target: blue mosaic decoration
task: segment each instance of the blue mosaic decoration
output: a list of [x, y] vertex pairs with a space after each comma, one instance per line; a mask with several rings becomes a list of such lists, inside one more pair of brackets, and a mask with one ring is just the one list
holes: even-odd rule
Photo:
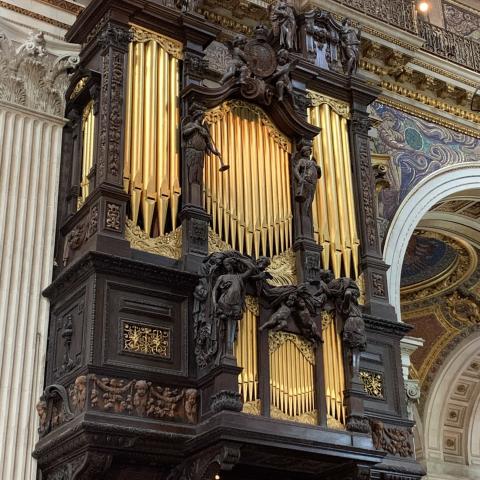
[[391, 155], [392, 161], [388, 178], [392, 187], [385, 190], [380, 194], [379, 216], [387, 220], [391, 220], [401, 202], [412, 188], [423, 179], [434, 172], [447, 166], [474, 161], [480, 161], [480, 140], [425, 121], [376, 101], [372, 106], [375, 113], [382, 121], [378, 128], [378, 136], [373, 140], [375, 153]]

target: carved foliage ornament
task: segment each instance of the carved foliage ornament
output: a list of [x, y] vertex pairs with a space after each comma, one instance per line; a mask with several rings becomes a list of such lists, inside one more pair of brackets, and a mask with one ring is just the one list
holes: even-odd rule
[[412, 457], [414, 452], [411, 441], [411, 433], [408, 429], [397, 427], [387, 427], [380, 421], [376, 420], [372, 420], [371, 423], [373, 444], [376, 449], [383, 450], [392, 455], [398, 455], [402, 457]]
[[78, 223], [66, 237], [63, 260], [65, 266], [68, 262], [71, 252], [78, 249], [93, 235], [97, 232], [98, 226], [98, 218], [99, 214], [98, 209], [98, 205], [93, 205], [87, 215]]
[[64, 109], [64, 94], [67, 89], [72, 71], [79, 65], [79, 57], [75, 55], [67, 55], [60, 57], [56, 57], [48, 52], [48, 46], [42, 32], [30, 34], [29, 38], [17, 48], [4, 34], [0, 32], [0, 98], [5, 101], [48, 114], [63, 117]]

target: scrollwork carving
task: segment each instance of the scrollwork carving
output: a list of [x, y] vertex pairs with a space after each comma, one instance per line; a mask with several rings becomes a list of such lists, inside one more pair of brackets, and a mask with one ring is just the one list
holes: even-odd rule
[[70, 409], [69, 398], [66, 389], [61, 385], [51, 385], [46, 387], [36, 406], [37, 413], [39, 416], [39, 427], [38, 431], [41, 437], [46, 435], [54, 429], [66, 422], [69, 422], [75, 416]]
[[120, 49], [124, 51], [128, 50], [128, 44], [133, 40], [134, 36], [132, 31], [120, 25], [117, 25], [112, 23], [108, 23], [104, 29], [100, 33], [98, 37], [98, 42], [101, 48], [104, 49], [113, 48]]

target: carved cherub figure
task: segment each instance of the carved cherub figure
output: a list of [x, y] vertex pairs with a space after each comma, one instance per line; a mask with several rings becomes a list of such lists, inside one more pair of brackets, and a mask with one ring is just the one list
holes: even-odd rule
[[232, 57], [228, 65], [227, 70], [220, 81], [222, 84], [231, 78], [238, 75], [239, 77], [240, 83], [244, 83], [246, 78], [250, 75], [249, 69], [247, 64], [248, 62], [244, 50], [247, 39], [242, 35], [236, 35], [231, 43], [227, 43]]
[[306, 302], [300, 297], [296, 303], [296, 315], [298, 318], [298, 325], [304, 336], [315, 342], [321, 341], [321, 335], [319, 331], [316, 323], [307, 307]]
[[185, 415], [189, 423], [196, 423], [197, 419], [197, 400], [198, 394], [197, 390], [193, 389], [187, 389], [185, 392], [185, 404], [184, 402]]
[[47, 403], [44, 399], [40, 399], [36, 406], [36, 408], [39, 418], [39, 425], [38, 432], [41, 434], [45, 431], [47, 423]]
[[273, 331], [279, 331], [286, 328], [288, 323], [288, 319], [291, 318], [292, 312], [295, 306], [296, 295], [291, 293], [284, 302], [282, 302], [276, 311], [272, 314], [267, 322], [261, 326], [259, 330], [262, 331], [265, 329], [270, 329]]
[[144, 380], [140, 380], [135, 383], [134, 388], [135, 394], [134, 392], [133, 403], [136, 414], [140, 416], [144, 416], [146, 412], [147, 408], [147, 395], [149, 384]]
[[298, 62], [297, 60], [290, 61], [290, 57], [289, 52], [285, 49], [280, 49], [277, 54], [277, 68], [271, 78], [275, 81], [275, 85], [277, 96], [279, 101], [283, 101], [285, 92], [289, 94], [294, 104], [293, 87], [290, 74]]

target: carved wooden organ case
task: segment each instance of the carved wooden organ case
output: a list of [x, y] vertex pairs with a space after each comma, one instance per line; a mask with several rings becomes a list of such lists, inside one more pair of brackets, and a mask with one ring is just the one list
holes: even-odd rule
[[144, 478], [204, 480], [266, 478], [419, 478], [422, 472], [413, 457], [412, 423], [406, 419], [398, 342], [409, 329], [398, 323], [390, 305], [376, 223], [374, 181], [370, 159], [368, 106], [379, 93], [357, 76], [360, 31], [320, 10], [298, 13], [288, 3], [277, 1], [248, 37], [221, 30], [196, 12], [192, 1], [174, 5], [153, 1], [93, 1], [70, 30], [68, 40], [83, 44], [80, 68], [73, 73], [67, 96], [67, 123], [64, 129], [54, 281], [44, 294], [52, 302], [44, 393], [38, 403], [40, 440], [34, 453], [44, 478]]

